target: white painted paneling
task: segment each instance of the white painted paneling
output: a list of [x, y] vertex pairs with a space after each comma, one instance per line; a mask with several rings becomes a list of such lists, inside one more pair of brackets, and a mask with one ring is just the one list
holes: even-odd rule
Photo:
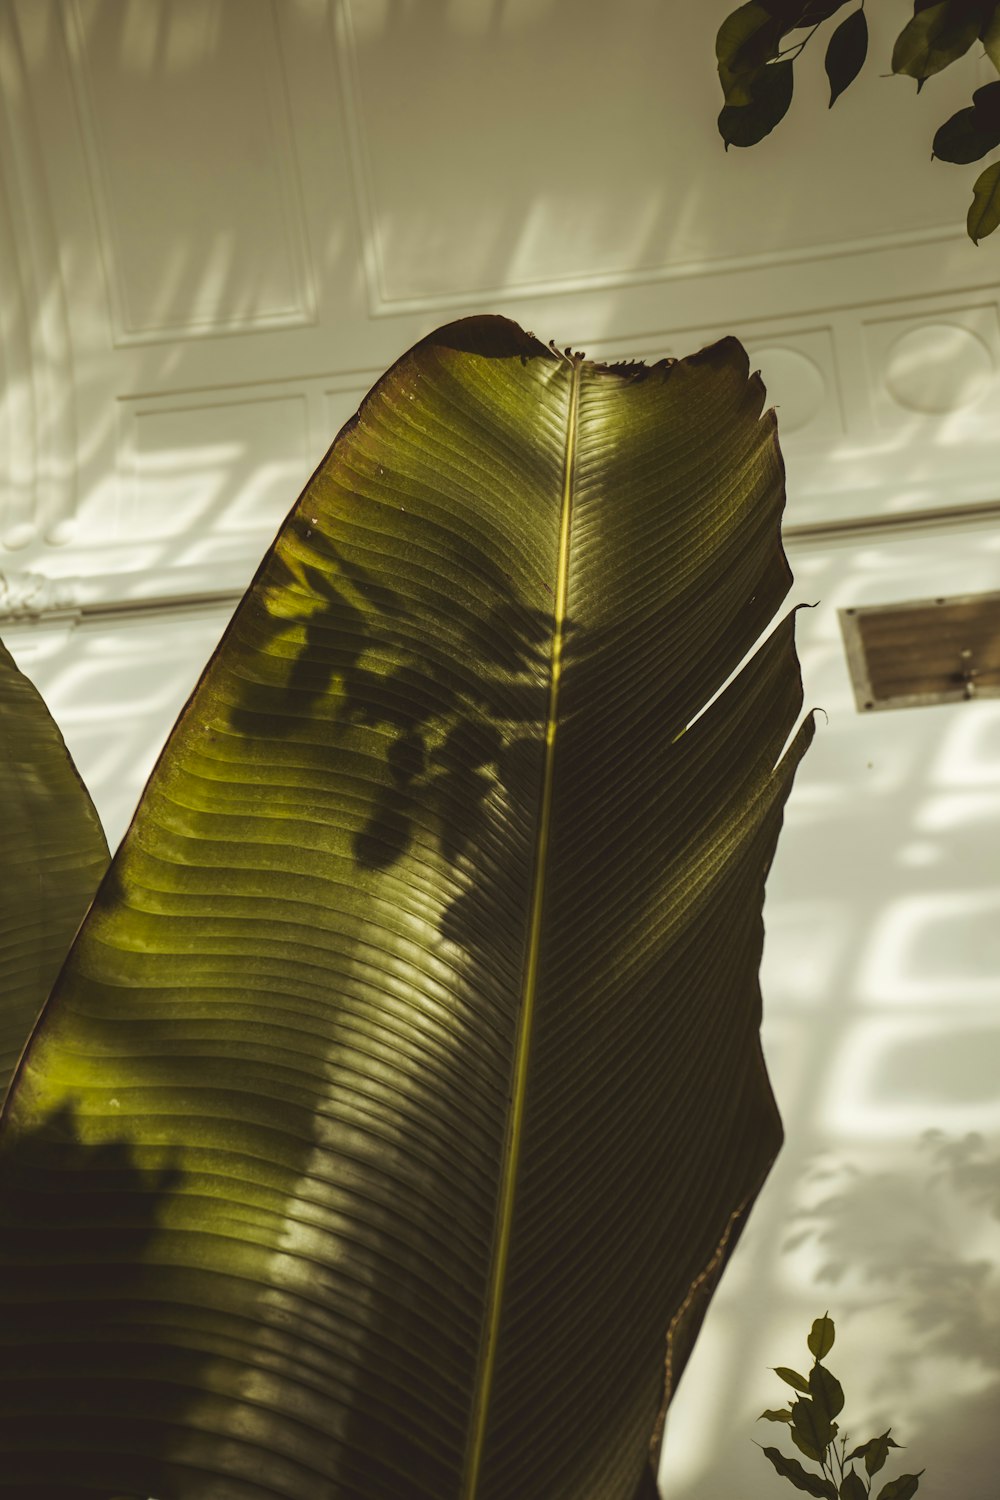
[[314, 300], [282, 57], [273, 0], [174, 0], [168, 5], [140, 0], [66, 0], [63, 8], [80, 120], [91, 174], [108, 278], [114, 341], [176, 338], [310, 322], [314, 317]]
[[262, 551], [313, 468], [306, 393], [253, 391], [192, 392], [159, 400], [139, 399], [122, 403], [120, 466], [122, 493], [114, 534], [141, 541], [171, 539], [177, 564], [207, 560], [220, 539], [252, 535]]
[[[818, 56], [800, 59], [801, 86], [788, 121], [754, 151], [724, 153], [717, 135], [713, 35], [729, 0], [692, 8], [675, 0], [456, 1], [447, 5], [351, 0], [6, 0], [0, 13], [0, 311], [5, 379], [0, 424], [8, 435], [0, 510], [0, 563], [52, 576], [100, 579], [107, 598], [186, 590], [182, 550], [153, 541], [175, 536], [181, 517], [227, 540], [232, 577], [247, 578], [295, 492], [274, 477], [299, 439], [300, 419], [290, 404], [288, 433], [269, 418], [254, 444], [231, 443], [196, 498], [143, 470], [141, 511], [134, 510], [136, 435], [121, 419], [139, 400], [218, 407], [234, 389], [280, 385], [303, 394], [311, 419], [307, 473], [375, 375], [433, 325], [457, 314], [504, 309], [541, 335], [601, 356], [689, 352], [728, 332], [743, 337], [777, 404], [789, 475], [789, 524], [802, 526], [996, 500], [1000, 429], [994, 419], [999, 354], [997, 290], [961, 229], [969, 186], [962, 171], [927, 159], [934, 125], [983, 75], [974, 56], [923, 91], [871, 71], [828, 114]], [[905, 0], [893, 0], [874, 15], [873, 55], [887, 48]], [[131, 541], [120, 522], [142, 521]]]
[[[827, 88], [806, 56], [800, 69], [809, 80], [792, 131], [774, 136], [751, 153], [721, 151], [714, 121], [719, 105], [713, 41], [724, 8], [642, 0], [614, 7], [561, 0], [499, 5], [486, 0], [430, 9], [419, 0], [391, 4], [344, 0], [345, 85], [355, 121], [357, 170], [378, 279], [371, 290], [376, 311], [391, 313], [396, 306], [449, 307], [471, 296], [507, 297], [517, 288], [551, 291], [586, 283], [606, 289], [637, 279], [684, 278], [794, 259], [830, 258], [861, 243], [871, 248], [952, 236], [966, 206], [967, 188], [956, 176], [943, 180], [919, 142], [939, 121], [896, 91], [890, 129], [884, 129], [884, 86], [874, 69], [840, 103], [835, 128], [826, 117]], [[968, 81], [951, 75], [938, 81], [934, 108], [943, 117], [967, 102]], [[874, 49], [891, 52], [892, 19], [881, 6], [873, 13]], [[809, 172], [788, 171], [794, 149], [809, 154]], [[866, 164], [863, 172], [845, 171], [845, 161]]]

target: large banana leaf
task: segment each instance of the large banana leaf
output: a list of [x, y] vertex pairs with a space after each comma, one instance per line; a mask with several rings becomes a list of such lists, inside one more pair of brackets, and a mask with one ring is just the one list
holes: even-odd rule
[[801, 706], [790, 619], [712, 703], [783, 598], [790, 580], [778, 537], [783, 483], [773, 419], [740, 345], [729, 339], [681, 363], [607, 369], [554, 353], [504, 319], [475, 318], [439, 330], [396, 363], [341, 433], [285, 524], [173, 734], [18, 1073], [0, 1143], [1, 1493], [246, 1500], [628, 1500], [649, 1483], [649, 1448], [702, 1307], [781, 1140], [758, 1040], [762, 891], [786, 796], [809, 726], [777, 761]]
[[0, 1100], [5, 1093], [11, 1073], [108, 862], [108, 847], [93, 804], [72, 762], [60, 732], [34, 686], [20, 672], [6, 649], [0, 644], [0, 825], [3, 841], [0, 859]]

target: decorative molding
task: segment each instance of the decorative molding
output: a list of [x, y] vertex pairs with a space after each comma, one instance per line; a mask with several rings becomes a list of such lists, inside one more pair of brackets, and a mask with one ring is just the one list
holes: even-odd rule
[[[154, 615], [175, 616], [180, 613], [233, 607], [241, 600], [254, 571], [255, 557], [242, 564], [194, 565], [86, 577], [56, 578], [25, 571], [0, 573], [0, 618], [25, 624], [48, 620], [88, 622]], [[788, 547], [851, 546], [871, 538], [913, 538], [972, 530], [994, 530], [1000, 520], [1000, 500], [993, 502], [812, 524], [787, 524], [782, 531]]]
[[864, 341], [873, 414], [881, 427], [896, 430], [917, 422], [930, 433], [944, 422], [961, 422], [964, 433], [993, 436], [997, 426], [983, 406], [985, 397], [996, 388], [1000, 357], [1000, 313], [995, 299], [980, 303], [952, 302], [926, 311], [865, 319], [860, 326]]
[[974, 503], [951, 507], [941, 507], [809, 523], [790, 523], [783, 526], [782, 531], [785, 541], [804, 545], [845, 542], [850, 544], [873, 536], [896, 537], [915, 537], [934, 533], [990, 527], [995, 528], [1000, 521], [1000, 500], [990, 502]]
[[991, 350], [977, 334], [959, 324], [936, 322], [909, 329], [898, 335], [885, 354], [883, 381], [892, 399], [904, 409], [926, 415], [943, 415], [975, 404], [986, 392], [996, 376], [996, 364]]
[[[119, 526], [132, 538], [142, 541], [178, 535], [178, 520], [188, 509], [197, 520], [196, 542], [207, 549], [220, 535], [269, 538], [296, 494], [295, 486], [310, 474], [311, 445], [308, 394], [299, 383], [285, 382], [276, 388], [259, 383], [246, 387], [219, 387], [199, 393], [177, 392], [157, 397], [120, 398], [117, 470], [122, 486]], [[149, 464], [144, 465], [143, 434], [149, 433]], [[276, 428], [271, 411], [282, 412]], [[164, 469], [163, 454], [173, 457]]]
[[[822, 412], [830, 393], [827, 379], [818, 362], [801, 351], [786, 345], [749, 346], [752, 362], [761, 361], [769, 402], [780, 406], [781, 433], [785, 436], [797, 433], [809, 427]], [[772, 382], [778, 385], [780, 393], [776, 399], [772, 391]]]
[[843, 240], [749, 254], [702, 256], [626, 270], [588, 272], [523, 281], [467, 286], [454, 291], [395, 296], [391, 294], [379, 232], [378, 199], [361, 98], [360, 69], [351, 12], [352, 0], [330, 0], [331, 30], [343, 102], [343, 114], [371, 317], [383, 317], [469, 307], [474, 305], [605, 291], [797, 265], [964, 239], [964, 229], [950, 221], [941, 225], [880, 233]]
[[[101, 144], [101, 134], [94, 103], [96, 93], [87, 54], [86, 31], [78, 0], [67, 0], [60, 13], [78, 117], [111, 312], [113, 344], [117, 347], [315, 325], [317, 318], [315, 279], [306, 228], [305, 205], [291, 119], [290, 90], [275, 0], [258, 0], [271, 35], [266, 67], [264, 113], [269, 121], [277, 168], [276, 183], [282, 200], [273, 216], [283, 227], [290, 271], [297, 290], [293, 302], [288, 308], [216, 316], [168, 317], [150, 321], [136, 318], [130, 308], [122, 268], [125, 256]], [[170, 25], [170, 13], [160, 18], [163, 25]], [[241, 8], [253, 0], [239, 0]]]
[[17, 412], [10, 431], [18, 447], [12, 455], [16, 499], [11, 508], [14, 520], [0, 539], [0, 547], [18, 550], [41, 537], [51, 545], [62, 545], [74, 535], [77, 499], [77, 443], [75, 387], [67, 302], [45, 168], [31, 104], [32, 94], [18, 18], [12, 6], [0, 6], [0, 169], [10, 228], [0, 234], [0, 251], [11, 263], [18, 301], [8, 305], [2, 331], [11, 338], [5, 349], [7, 388], [4, 395]]
[[[368, 308], [372, 317], [396, 316], [406, 313], [432, 313], [438, 309], [466, 308], [483, 303], [521, 301], [531, 298], [564, 296], [595, 291], [615, 291], [633, 287], [815, 263], [850, 256], [960, 240], [965, 233], [951, 226], [892, 233], [816, 246], [746, 255], [693, 259], [669, 265], [617, 272], [594, 273], [465, 289], [454, 293], [432, 293], [418, 296], [382, 298]], [[365, 241], [377, 247], [377, 233], [373, 228]], [[375, 261], [382, 268], [376, 248]]]
[[48, 617], [79, 613], [81, 596], [78, 580], [53, 578], [30, 571], [0, 572], [0, 619], [33, 620]]
[[366, 138], [359, 114], [360, 82], [354, 33], [348, 0], [329, 0], [329, 14], [336, 74], [340, 83], [341, 113], [347, 144], [348, 169], [354, 198], [361, 258], [365, 277], [369, 316], [406, 310], [396, 306], [390, 307], [385, 288], [384, 268], [377, 233], [374, 188]]

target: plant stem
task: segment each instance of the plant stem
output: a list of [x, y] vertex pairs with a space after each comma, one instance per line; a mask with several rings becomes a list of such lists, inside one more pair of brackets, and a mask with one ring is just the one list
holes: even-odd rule
[[793, 62], [799, 55], [811, 38], [819, 28], [820, 23], [816, 23], [808, 32], [808, 33], [799, 43], [794, 43], [789, 47], [784, 49], [780, 49], [776, 55], [778, 59], [784, 57], [790, 53], [793, 54]]

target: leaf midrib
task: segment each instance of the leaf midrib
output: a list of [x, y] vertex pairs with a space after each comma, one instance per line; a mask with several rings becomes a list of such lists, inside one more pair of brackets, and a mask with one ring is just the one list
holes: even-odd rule
[[574, 355], [564, 458], [556, 587], [553, 608], [548, 697], [545, 723], [542, 785], [534, 855], [534, 872], [522, 982], [522, 999], [514, 1057], [508, 1130], [501, 1170], [492, 1266], [483, 1323], [478, 1375], [460, 1500], [475, 1500], [483, 1454], [503, 1304], [522, 1141], [529, 1060], [531, 1051], [542, 929], [554, 778], [555, 756], [568, 594], [569, 557], [582, 357]]

